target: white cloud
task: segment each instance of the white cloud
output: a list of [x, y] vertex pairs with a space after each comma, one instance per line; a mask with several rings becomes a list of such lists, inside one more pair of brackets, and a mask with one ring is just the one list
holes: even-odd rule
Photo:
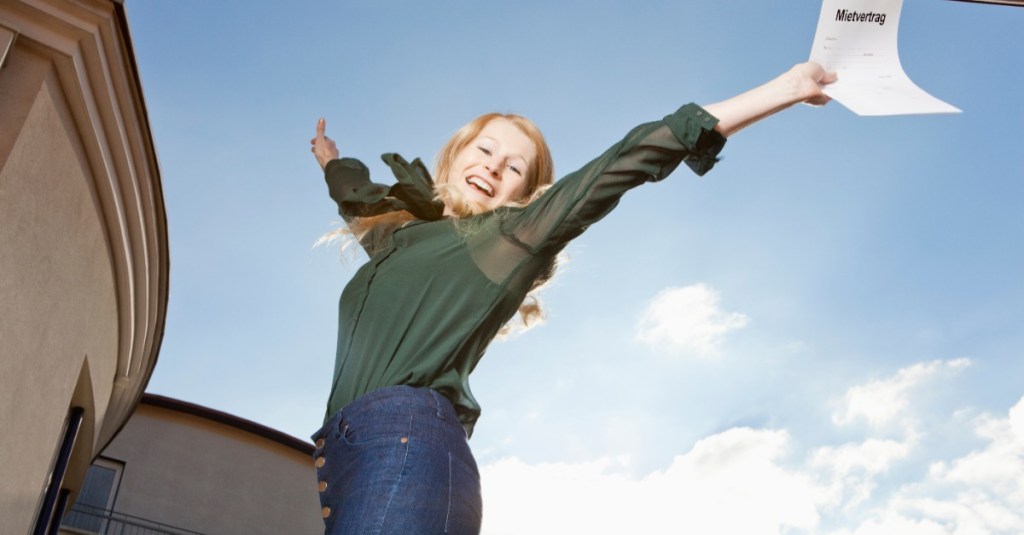
[[[943, 459], [925, 448], [932, 442], [919, 440], [931, 430], [921, 429], [898, 440], [875, 436], [882, 430], [871, 426], [863, 441], [809, 448], [805, 460], [794, 459], [795, 442], [787, 430], [735, 428], [703, 438], [664, 468], [639, 477], [628, 476], [629, 458], [601, 458], [587, 462], [529, 464], [512, 457], [482, 466], [485, 534], [638, 533], [764, 534], [827, 533], [842, 535], [1017, 535], [1024, 533], [1024, 397], [1003, 417], [983, 415], [973, 421], [974, 432], [987, 441], [984, 446], [966, 454]], [[885, 393], [880, 397], [904, 404], [890, 420], [922, 410], [907, 393], [946, 372], [957, 372], [968, 364], [963, 360], [919, 364], [899, 371], [890, 379], [853, 387], [853, 393]], [[909, 460], [931, 462], [931, 469], [924, 473], [895, 467]], [[896, 483], [882, 476], [902, 473], [912, 475]]]
[[851, 443], [836, 447], [825, 446], [818, 449], [811, 454], [810, 467], [824, 479], [829, 480], [835, 502], [847, 510], [851, 510], [870, 498], [876, 487], [875, 479], [878, 475], [887, 473], [893, 464], [907, 457], [912, 447], [911, 440], [904, 442], [871, 438], [861, 443]]
[[902, 516], [889, 514], [879, 518], [872, 518], [863, 522], [852, 531], [844, 529], [832, 533], [832, 535], [950, 535], [950, 532], [946, 530], [942, 524], [928, 519], [909, 519]]
[[981, 451], [973, 452], [949, 465], [938, 463], [932, 467], [932, 475], [940, 480], [961, 483], [978, 488], [988, 488], [1002, 496], [1006, 497], [1009, 502], [1024, 510], [1024, 398], [1010, 409], [1007, 419], [998, 419], [987, 416], [980, 417], [975, 433], [990, 440], [988, 447]]
[[676, 457], [668, 468], [637, 479], [615, 471], [624, 464], [605, 458], [590, 462], [529, 465], [515, 458], [504, 459], [482, 467], [485, 509], [483, 533], [487, 534], [644, 533], [760, 534], [777, 533], [785, 526], [807, 530], [816, 526], [819, 519], [815, 500], [822, 492], [809, 477], [783, 468], [777, 463], [787, 450], [790, 438], [786, 432], [737, 428], [702, 439], [687, 454]]
[[720, 310], [718, 293], [703, 283], [689, 286], [668, 288], [658, 293], [647, 306], [636, 328], [636, 339], [655, 348], [671, 353], [704, 356], [716, 355], [718, 347], [726, 333], [744, 327], [748, 321], [747, 315], [737, 313], [727, 313]]
[[[875, 380], [848, 388], [832, 418], [833, 424], [844, 425], [862, 418], [869, 423], [872, 432], [877, 433], [895, 428], [899, 433], [899, 440], [871, 435], [860, 442], [853, 442], [837, 446], [822, 446], [812, 452], [809, 464], [829, 485], [845, 512], [852, 512], [869, 500], [876, 492], [878, 476], [888, 473], [894, 464], [907, 458], [917, 443], [920, 432], [915, 429], [917, 425], [910, 402], [913, 390], [924, 385], [944, 371], [959, 371], [970, 363], [965, 359], [914, 364], [899, 370], [890, 378]], [[871, 529], [887, 529], [888, 520], [877, 520]]]
[[[993, 529], [1007, 532], [1024, 533], [1024, 397], [1009, 412], [1006, 419], [983, 416], [979, 418], [975, 430], [977, 434], [990, 440], [985, 448], [948, 463], [938, 462], [931, 467], [930, 476], [935, 485], [963, 489], [957, 500], [964, 511], [969, 510], [971, 515]], [[959, 509], [955, 517], [964, 516]]]
[[857, 472], [873, 475], [886, 472], [893, 462], [906, 457], [911, 446], [909, 443], [890, 440], [868, 439], [862, 443], [856, 444], [848, 444], [837, 447], [821, 447], [814, 453], [812, 462], [814, 466], [824, 468], [841, 478]]
[[833, 413], [833, 422], [837, 424], [848, 424], [862, 417], [872, 426], [877, 428], [893, 424], [908, 425], [907, 414], [909, 395], [913, 389], [943, 372], [958, 372], [970, 365], [969, 359], [957, 359], [947, 361], [936, 361], [921, 363], [899, 370], [894, 377], [882, 380], [875, 380], [863, 385], [852, 387], [847, 391], [839, 409]]
[[861, 519], [851, 519], [852, 528], [836, 531], [833, 535], [864, 535], [887, 534], [912, 535], [1019, 535], [1024, 532], [1024, 397], [1010, 410], [1007, 418], [981, 417], [975, 421], [975, 433], [990, 440], [985, 447], [953, 460], [936, 462], [922, 481], [905, 485], [888, 496], [879, 507], [865, 513]]

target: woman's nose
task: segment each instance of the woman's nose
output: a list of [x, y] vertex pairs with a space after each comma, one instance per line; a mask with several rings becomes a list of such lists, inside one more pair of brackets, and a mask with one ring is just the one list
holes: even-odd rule
[[492, 156], [485, 163], [485, 168], [489, 171], [491, 175], [497, 178], [500, 178], [503, 161], [501, 158]]

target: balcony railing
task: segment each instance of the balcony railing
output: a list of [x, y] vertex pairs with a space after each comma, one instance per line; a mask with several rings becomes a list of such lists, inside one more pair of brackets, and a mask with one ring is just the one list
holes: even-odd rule
[[125, 514], [80, 504], [75, 504], [63, 519], [61, 529], [66, 532], [111, 535], [204, 535], [203, 533], [189, 530]]

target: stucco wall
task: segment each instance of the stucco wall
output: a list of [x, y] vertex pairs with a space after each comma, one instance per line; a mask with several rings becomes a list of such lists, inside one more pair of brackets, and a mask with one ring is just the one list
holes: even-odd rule
[[[105, 411], [117, 360], [117, 313], [113, 277], [104, 228], [93, 195], [92, 179], [74, 123], [50, 60], [17, 43], [0, 74], [0, 112], [4, 134], [0, 139], [0, 342], [0, 423], [5, 443], [0, 452], [4, 475], [0, 480], [0, 517], [5, 533], [25, 533], [33, 521], [37, 506], [84, 363], [88, 360], [88, 383], [78, 388], [79, 402], [86, 405], [85, 446], [78, 449], [79, 467], [89, 464], [95, 414]], [[92, 392], [108, 393], [94, 401]]]
[[205, 533], [216, 534], [320, 534], [323, 528], [316, 486], [315, 470], [308, 455], [258, 435], [203, 418], [143, 403], [103, 454], [107, 458], [125, 463], [114, 508], [118, 512]]

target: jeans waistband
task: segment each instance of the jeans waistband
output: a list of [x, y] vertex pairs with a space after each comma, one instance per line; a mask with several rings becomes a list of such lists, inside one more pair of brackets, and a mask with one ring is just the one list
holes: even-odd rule
[[444, 396], [435, 390], [427, 387], [415, 387], [404, 385], [386, 387], [372, 391], [363, 395], [344, 406], [325, 423], [324, 427], [312, 436], [314, 442], [320, 435], [323, 430], [329, 428], [340, 419], [354, 417], [368, 413], [379, 413], [383, 411], [391, 411], [396, 409], [407, 410], [411, 409], [422, 414], [432, 413], [440, 420], [450, 422], [461, 427], [461, 423], [451, 402]]

